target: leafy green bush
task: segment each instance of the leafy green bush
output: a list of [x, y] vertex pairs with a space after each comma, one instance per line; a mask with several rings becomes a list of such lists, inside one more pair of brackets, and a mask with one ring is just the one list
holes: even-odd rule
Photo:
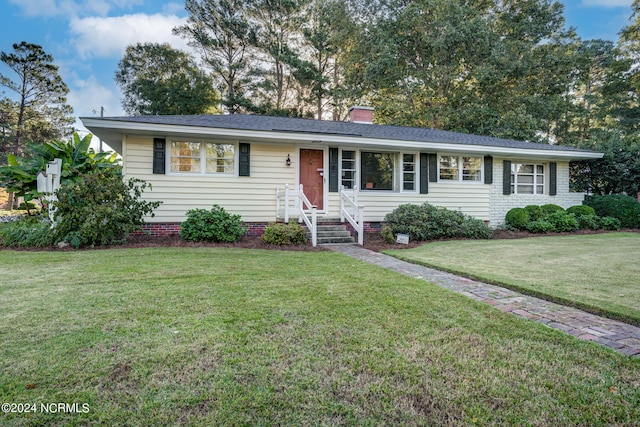
[[529, 213], [523, 208], [516, 207], [508, 211], [505, 217], [505, 221], [507, 225], [514, 228], [518, 230], [523, 230], [527, 229], [527, 225], [530, 221]]
[[554, 204], [546, 204], [541, 206], [541, 210], [542, 210], [544, 216], [557, 212], [565, 212], [565, 209], [558, 205]]
[[614, 217], [605, 216], [600, 218], [602, 229], [607, 230], [613, 230], [618, 231], [621, 227], [621, 223], [619, 219]]
[[58, 200], [54, 204], [55, 211], [54, 218], [56, 224], [54, 231], [56, 242], [64, 241], [75, 247], [104, 245], [122, 243], [128, 234], [140, 229], [145, 223], [144, 216], [154, 216], [153, 212], [162, 202], [140, 201], [141, 194], [150, 186], [142, 180], [132, 178], [124, 181], [119, 167], [98, 170], [92, 173], [81, 175], [80, 180], [63, 186], [56, 193]]
[[573, 214], [569, 214], [563, 211], [557, 211], [547, 215], [542, 219], [550, 223], [554, 226], [555, 231], [560, 232], [568, 232], [577, 230], [579, 226], [578, 222]]
[[576, 205], [570, 207], [565, 211], [568, 213], [573, 213], [577, 217], [583, 215], [596, 215], [596, 214], [595, 210], [591, 207], [586, 205]]
[[384, 241], [385, 242], [389, 244], [393, 244], [395, 241], [393, 233], [390, 226], [386, 224], [384, 225], [383, 225], [380, 232], [381, 236]]
[[302, 244], [307, 241], [307, 236], [303, 227], [295, 223], [283, 224], [285, 223], [275, 223], [277, 224], [272, 224], [265, 228], [264, 232], [260, 239], [267, 244], [281, 245]]
[[491, 230], [484, 222], [459, 212], [450, 210], [425, 203], [421, 205], [415, 205], [409, 204], [401, 205], [385, 216], [385, 222], [390, 227], [392, 234], [408, 234], [412, 240], [422, 241], [443, 238], [466, 238], [485, 239], [491, 237]]
[[579, 229], [586, 229], [597, 230], [602, 227], [601, 220], [597, 215], [593, 214], [594, 215], [577, 215], [576, 218], [578, 225]]
[[597, 215], [601, 217], [612, 217], [620, 220], [620, 226], [626, 228], [636, 228], [640, 227], [640, 203], [633, 197], [622, 195], [607, 195], [603, 196], [585, 196], [584, 204], [592, 207]]
[[534, 221], [542, 218], [544, 215], [543, 211], [541, 207], [536, 205], [527, 205], [529, 206], [525, 206], [524, 210], [526, 211], [529, 216], [529, 220]]
[[10, 247], [46, 247], [54, 245], [54, 234], [51, 229], [51, 223], [42, 216], [39, 215], [35, 216], [25, 216], [19, 220], [7, 223], [0, 230], [0, 242], [1, 246]]
[[186, 212], [187, 219], [181, 223], [181, 238], [188, 241], [203, 242], [235, 242], [247, 233], [247, 229], [242, 226], [241, 216], [229, 213], [222, 207], [218, 205], [214, 205], [211, 210], [199, 209], [193, 209]]
[[555, 232], [556, 230], [555, 225], [550, 222], [544, 219], [537, 219], [539, 220], [529, 222], [526, 227], [529, 232], [536, 233], [546, 233]]

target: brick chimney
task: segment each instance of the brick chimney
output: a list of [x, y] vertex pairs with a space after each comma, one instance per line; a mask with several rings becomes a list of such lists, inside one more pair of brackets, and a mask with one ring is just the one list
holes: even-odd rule
[[372, 124], [372, 120], [374, 108], [362, 106], [354, 106], [349, 109], [350, 121], [351, 123]]

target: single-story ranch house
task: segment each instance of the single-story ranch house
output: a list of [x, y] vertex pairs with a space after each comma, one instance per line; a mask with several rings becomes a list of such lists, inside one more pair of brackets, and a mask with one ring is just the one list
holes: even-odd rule
[[[181, 116], [87, 117], [81, 119], [85, 126], [122, 156], [125, 176], [143, 179], [152, 184], [152, 191], [145, 194], [146, 199], [163, 201], [148, 227], [155, 233], [177, 232], [187, 210], [195, 208], [210, 209], [215, 203], [240, 216], [254, 234], [258, 234], [270, 223], [283, 220], [290, 213], [283, 208], [298, 200], [299, 186], [310, 203], [316, 206], [317, 218], [341, 221], [341, 190], [363, 208], [361, 221], [366, 229], [374, 229], [397, 205], [427, 203], [460, 211], [486, 221], [494, 228], [503, 224], [506, 212], [511, 208], [552, 203], [565, 207], [581, 204], [584, 193], [569, 193], [569, 161], [601, 158], [603, 154], [574, 148], [419, 128], [372, 124], [372, 108], [354, 106], [350, 111], [351, 122], [342, 122], [253, 115], [203, 115]], [[291, 211], [297, 220], [295, 205]]]

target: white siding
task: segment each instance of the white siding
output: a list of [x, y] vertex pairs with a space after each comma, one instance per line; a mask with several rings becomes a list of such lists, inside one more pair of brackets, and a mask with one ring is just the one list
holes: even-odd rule
[[[485, 221], [489, 221], [489, 200], [490, 186], [482, 184], [444, 183], [429, 182], [429, 194], [409, 193], [377, 192], [360, 192], [358, 196], [358, 203], [364, 207], [365, 222], [372, 222], [384, 221], [384, 217], [399, 205], [404, 204], [422, 204], [426, 202], [433, 205], [459, 211]], [[331, 216], [339, 217], [339, 198], [338, 193], [330, 193]]]
[[[510, 160], [515, 163], [532, 163], [532, 160], [525, 160], [494, 158], [493, 167], [493, 183], [490, 189], [490, 226], [496, 228], [504, 225], [505, 214], [511, 209], [515, 207], [524, 207], [528, 205], [534, 205], [555, 204], [565, 208], [582, 204], [584, 197], [584, 193], [577, 193], [569, 192], [569, 162], [557, 162], [557, 196], [548, 196], [548, 187], [545, 187], [545, 194], [541, 195], [527, 195], [519, 194], [503, 195], [503, 160]], [[549, 183], [549, 171], [548, 162], [545, 162], [545, 182]]]
[[252, 222], [276, 221], [275, 187], [295, 183], [295, 167], [284, 165], [288, 153], [295, 165], [295, 152], [291, 147], [251, 143], [250, 177], [241, 177], [236, 175], [222, 176], [195, 175], [191, 176], [152, 174], [152, 137], [129, 137], [124, 141], [123, 156], [125, 160], [125, 176], [143, 179], [152, 185], [152, 189], [144, 194], [145, 199], [162, 201], [153, 218], [148, 218], [149, 222], [171, 223], [184, 221], [187, 210], [195, 208], [209, 209], [215, 204], [222, 206], [230, 213], [241, 215], [243, 221]]
[[[240, 215], [245, 222], [267, 222], [276, 220], [276, 187], [293, 186], [296, 182], [297, 149], [290, 145], [269, 144], [246, 141], [251, 143], [250, 177], [242, 177], [235, 175], [220, 176], [198, 175], [152, 174], [153, 145], [152, 137], [128, 136], [123, 141], [124, 170], [127, 177], [135, 177], [143, 179], [152, 185], [152, 189], [144, 194], [145, 199], [163, 202], [149, 222], [162, 223], [183, 222], [187, 210], [195, 208], [209, 209], [216, 203], [231, 213]], [[529, 204], [541, 205], [552, 202], [565, 208], [582, 203], [584, 193], [569, 193], [569, 162], [557, 162], [557, 195], [514, 195], [504, 196], [502, 192], [503, 158], [493, 158], [493, 184], [489, 185], [478, 183], [443, 183], [429, 182], [429, 193], [363, 191], [359, 193], [359, 203], [365, 207], [365, 222], [383, 221], [386, 214], [401, 204], [421, 204], [427, 202], [433, 205], [459, 211], [490, 223], [493, 228], [503, 225], [506, 212], [513, 207], [523, 207]], [[339, 193], [324, 193], [328, 195], [326, 217], [339, 218]], [[285, 163], [288, 154], [293, 164], [288, 167]], [[548, 162], [545, 162], [545, 173], [548, 181]], [[507, 159], [518, 163], [518, 159]], [[530, 159], [521, 163], [531, 163]]]

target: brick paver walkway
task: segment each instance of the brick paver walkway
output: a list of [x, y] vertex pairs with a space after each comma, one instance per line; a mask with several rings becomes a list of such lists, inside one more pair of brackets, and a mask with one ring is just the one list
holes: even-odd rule
[[449, 273], [410, 263], [355, 245], [322, 245], [328, 249], [345, 254], [365, 262], [381, 266], [400, 273], [424, 280], [494, 306], [502, 311], [512, 313], [547, 325], [582, 339], [593, 341], [614, 349], [623, 354], [640, 357], [640, 328], [627, 324], [595, 315], [573, 308], [561, 305], [496, 286], [461, 277]]

